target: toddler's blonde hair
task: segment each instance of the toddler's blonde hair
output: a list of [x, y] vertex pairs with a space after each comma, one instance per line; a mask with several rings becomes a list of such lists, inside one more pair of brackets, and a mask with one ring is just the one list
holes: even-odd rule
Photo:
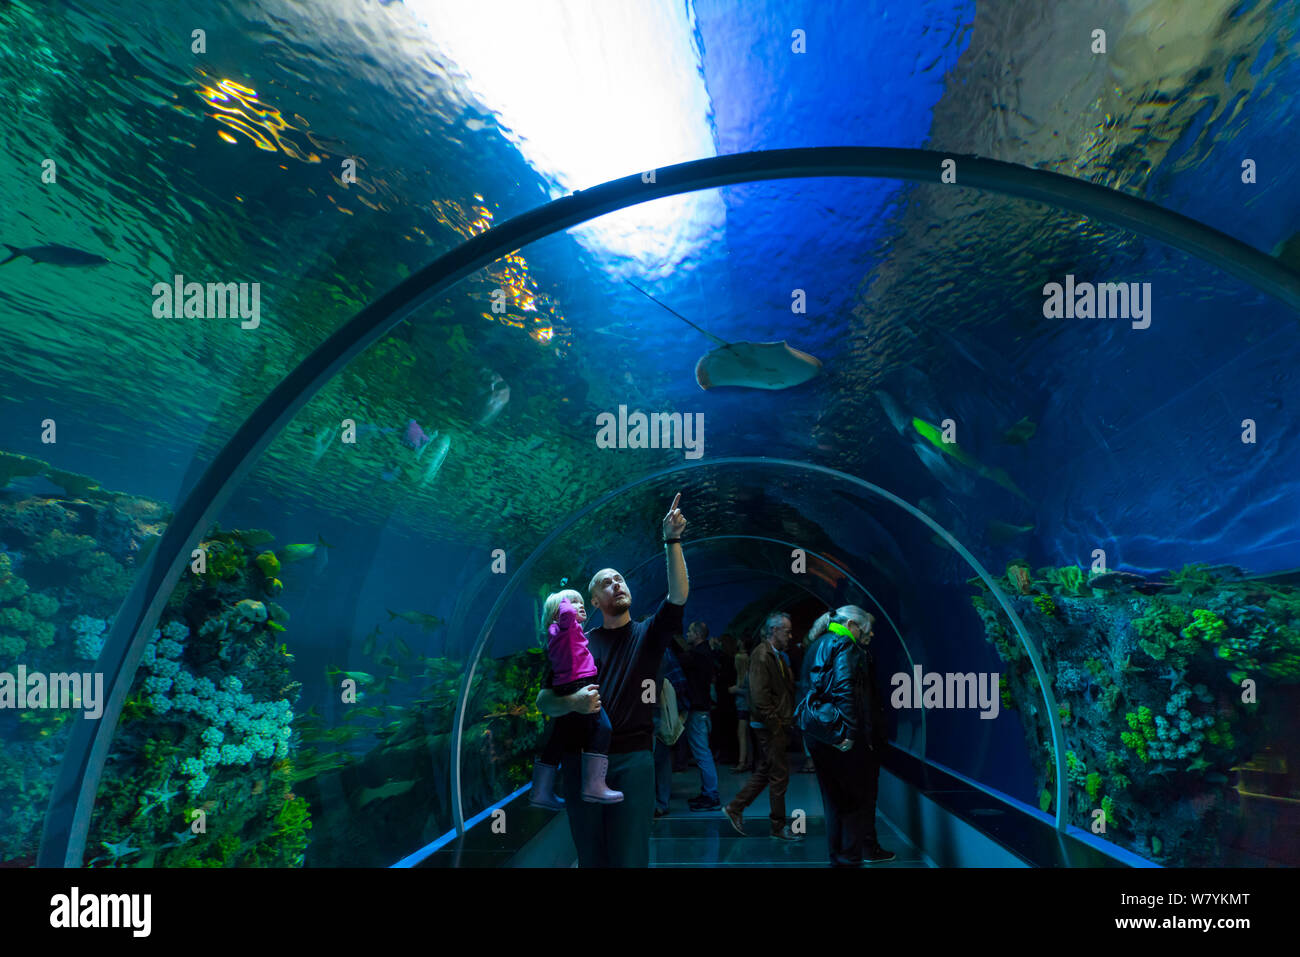
[[542, 618], [543, 628], [547, 627], [556, 620], [559, 610], [559, 604], [564, 598], [568, 598], [575, 606], [583, 605], [585, 608], [585, 603], [580, 593], [572, 589], [565, 589], [551, 594], [546, 598], [543, 609]]

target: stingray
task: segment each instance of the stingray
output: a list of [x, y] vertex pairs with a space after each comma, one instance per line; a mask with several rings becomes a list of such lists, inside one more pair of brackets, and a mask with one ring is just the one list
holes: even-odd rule
[[744, 341], [731, 343], [706, 331], [625, 278], [628, 284], [690, 326], [721, 345], [700, 357], [695, 369], [697, 383], [704, 390], [721, 386], [731, 386], [772, 390], [786, 389], [806, 382], [818, 374], [823, 364], [816, 357], [791, 347], [786, 341], [757, 343]]

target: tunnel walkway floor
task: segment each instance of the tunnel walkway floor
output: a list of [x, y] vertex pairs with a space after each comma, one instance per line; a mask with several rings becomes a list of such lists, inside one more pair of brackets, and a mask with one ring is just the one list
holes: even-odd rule
[[[803, 754], [790, 753], [791, 776], [786, 796], [786, 814], [792, 817], [799, 809], [806, 813], [806, 831], [801, 842], [782, 842], [769, 837], [768, 794], [765, 790], [744, 812], [745, 837], [737, 834], [722, 811], [692, 812], [686, 803], [700, 792], [700, 773], [696, 767], [674, 773], [668, 815], [655, 821], [651, 832], [650, 867], [824, 867], [829, 865], [824, 812], [815, 774], [798, 772]], [[880, 843], [898, 856], [892, 863], [869, 865], [871, 869], [937, 866], [884, 816], [877, 812], [877, 832]], [[749, 773], [734, 773], [724, 764], [718, 770], [720, 800], [724, 807], [749, 780]]]

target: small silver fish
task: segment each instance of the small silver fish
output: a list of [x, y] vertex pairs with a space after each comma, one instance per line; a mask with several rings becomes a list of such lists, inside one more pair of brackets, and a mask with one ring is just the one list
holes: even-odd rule
[[436, 476], [448, 454], [451, 442], [449, 436], [442, 436], [434, 443], [429, 443], [435, 446], [430, 463], [426, 469], [420, 484], [425, 486]]
[[2, 244], [11, 251], [11, 255], [0, 263], [0, 267], [21, 256], [26, 256], [36, 262], [68, 267], [91, 267], [109, 264], [109, 260], [101, 256], [58, 244], [52, 244], [22, 248], [7, 244]]

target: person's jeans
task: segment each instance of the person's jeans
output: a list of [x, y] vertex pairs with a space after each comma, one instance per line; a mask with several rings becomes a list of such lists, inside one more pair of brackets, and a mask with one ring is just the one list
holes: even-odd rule
[[654, 744], [653, 748], [655, 771], [655, 805], [657, 810], [668, 811], [672, 785], [672, 747], [664, 743], [659, 736], [661, 722], [657, 708], [654, 715]]
[[713, 801], [719, 800], [717, 775], [712, 754], [709, 748], [710, 714], [706, 711], [690, 711], [684, 733], [701, 774], [701, 794]]
[[610, 754], [606, 781], [609, 787], [624, 792], [623, 802], [608, 805], [583, 802], [581, 795], [582, 784], [581, 761], [565, 760], [563, 769], [565, 810], [581, 867], [648, 867], [654, 799], [654, 759], [649, 749], [628, 753]]

